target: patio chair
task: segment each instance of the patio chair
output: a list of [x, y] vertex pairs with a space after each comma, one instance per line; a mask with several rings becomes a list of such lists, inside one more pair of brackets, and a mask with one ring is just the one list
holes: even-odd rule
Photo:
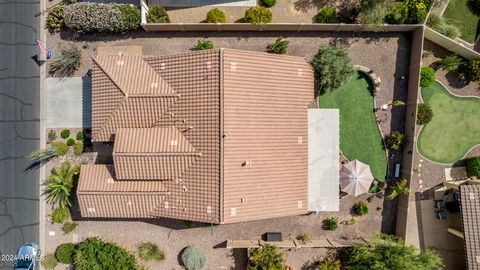
[[441, 220], [445, 220], [447, 218], [446, 211], [442, 210], [441, 211], [437, 211], [436, 214], [437, 219]]
[[443, 199], [441, 200], [434, 200], [436, 210], [437, 209], [445, 209], [446, 205], [444, 200]]

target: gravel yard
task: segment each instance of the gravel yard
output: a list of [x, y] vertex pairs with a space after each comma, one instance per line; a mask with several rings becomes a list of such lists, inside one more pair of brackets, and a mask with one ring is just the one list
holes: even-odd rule
[[[244, 250], [233, 252], [224, 248], [226, 239], [259, 239], [267, 231], [281, 231], [285, 239], [292, 239], [302, 233], [309, 233], [313, 239], [345, 239], [368, 238], [380, 232], [394, 233], [395, 229], [396, 215], [396, 201], [383, 201], [383, 198], [372, 197], [369, 204], [370, 212], [366, 217], [356, 217], [356, 224], [350, 225], [342, 224], [336, 231], [328, 232], [321, 229], [322, 219], [329, 217], [338, 217], [341, 222], [352, 219], [352, 208], [355, 202], [366, 200], [370, 195], [363, 195], [356, 198], [347, 196], [341, 199], [339, 213], [321, 213], [317, 215], [301, 216], [226, 225], [213, 226], [193, 223], [193, 227], [188, 229], [182, 221], [162, 219], [143, 221], [80, 221], [78, 231], [68, 235], [62, 235], [61, 226], [47, 224], [45, 240], [47, 253], [54, 251], [57, 245], [64, 242], [79, 241], [86, 237], [97, 236], [114, 241], [134, 252], [138, 244], [144, 241], [151, 241], [160, 246], [166, 253], [166, 260], [158, 264], [141, 262], [151, 269], [182, 269], [178, 262], [178, 254], [185, 246], [193, 244], [205, 250], [209, 258], [208, 269], [244, 269], [246, 256]], [[406, 100], [408, 72], [410, 52], [410, 33], [404, 33], [307, 33], [285, 32], [280, 33], [262, 32], [240, 32], [156, 33], [139, 32], [121, 36], [83, 35], [76, 38], [78, 46], [88, 43], [88, 49], [83, 49], [82, 65], [74, 76], [83, 76], [91, 64], [96, 47], [108, 45], [143, 45], [144, 54], [172, 54], [191, 50], [197, 39], [208, 38], [218, 47], [260, 51], [264, 51], [267, 44], [273, 42], [279, 35], [290, 40], [289, 55], [303, 56], [309, 61], [322, 44], [335, 43], [347, 45], [353, 63], [371, 68], [381, 79], [382, 83], [376, 98], [377, 106], [393, 100]], [[328, 249], [306, 249], [287, 252], [287, 262], [296, 270], [314, 260], [326, 256]], [[380, 124], [382, 134], [388, 134], [392, 130], [403, 130], [404, 113], [403, 108], [379, 112], [383, 120]], [[64, 32], [60, 34], [51, 34], [47, 40], [47, 48], [58, 54], [58, 45], [74, 38], [70, 32]], [[49, 231], [56, 231], [54, 236], [49, 235]], [[47, 60], [48, 66], [52, 60]], [[400, 157], [396, 156], [394, 162]]]

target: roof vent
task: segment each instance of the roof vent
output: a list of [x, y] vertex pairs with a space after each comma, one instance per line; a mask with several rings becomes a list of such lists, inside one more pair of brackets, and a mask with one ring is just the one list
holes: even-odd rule
[[207, 211], [206, 209], [207, 214], [209, 214], [213, 211], [211, 211], [211, 206], [207, 206]]
[[473, 193], [469, 193], [469, 199], [471, 200], [475, 200], [475, 194]]
[[231, 70], [236, 70], [237, 63], [235, 62], [231, 62], [231, 66], [230, 64]]
[[303, 142], [303, 137], [299, 136], [297, 139], [298, 144], [302, 144]]
[[231, 208], [231, 216], [236, 216], [236, 208]]
[[479, 264], [480, 264], [480, 256], [476, 256], [476, 263]]
[[242, 167], [251, 166], [252, 165], [252, 161], [251, 160], [247, 160], [242, 163]]
[[178, 144], [178, 140], [171, 140], [170, 145], [173, 146], [177, 146]]
[[124, 55], [124, 53], [120, 51], [118, 52], [118, 56], [120, 56], [120, 57]]
[[183, 187], [183, 191], [186, 192], [187, 191], [187, 187], [184, 185]]
[[123, 60], [119, 60], [118, 62], [117, 60], [117, 66], [124, 66], [124, 61]]
[[303, 202], [302, 201], [298, 201], [297, 204], [298, 209], [301, 209], [303, 205]]
[[107, 178], [107, 183], [109, 184], [113, 184], [114, 182], [115, 181], [111, 178]]
[[206, 67], [207, 69], [211, 69], [211, 61], [207, 61], [206, 63]]
[[246, 203], [247, 202], [247, 198], [241, 198], [241, 203]]
[[186, 130], [185, 128], [183, 132], [185, 132], [189, 131], [193, 129], [193, 126], [190, 126], [186, 128]]
[[165, 63], [161, 63], [160, 65], [160, 69], [163, 70], [164, 70], [166, 66]]
[[128, 206], [131, 206], [132, 204], [131, 200], [130, 202], [129, 200], [127, 203]]
[[165, 204], [164, 205], [165, 209], [168, 209], [169, 207], [169, 202], [167, 201], [163, 203]]
[[158, 88], [158, 82], [152, 82], [151, 84], [151, 88]]
[[88, 213], [89, 212], [93, 212], [92, 213], [96, 212], [95, 208], [87, 208]]
[[301, 69], [297, 69], [297, 75], [300, 76], [303, 74], [303, 70]]

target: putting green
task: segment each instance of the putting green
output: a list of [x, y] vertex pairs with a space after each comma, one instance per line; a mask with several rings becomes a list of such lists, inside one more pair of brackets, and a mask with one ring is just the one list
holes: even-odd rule
[[381, 135], [375, 117], [373, 110], [374, 106], [374, 97], [370, 94], [373, 88], [372, 83], [368, 77], [361, 73], [357, 73], [354, 77], [339, 88], [338, 89], [321, 94], [319, 98], [319, 108], [338, 108], [340, 111], [340, 147], [344, 155], [350, 160], [357, 159], [364, 163], [369, 165], [372, 173], [374, 177], [382, 181], [385, 179], [387, 170], [387, 158]]
[[472, 97], [459, 97], [452, 95], [440, 82], [436, 81], [430, 87], [422, 88], [421, 93], [424, 102], [430, 104], [434, 115], [430, 123], [426, 124], [422, 129], [419, 135], [417, 146], [419, 152], [425, 157], [435, 162], [451, 164], [462, 158], [472, 147], [480, 143], [480, 99]]

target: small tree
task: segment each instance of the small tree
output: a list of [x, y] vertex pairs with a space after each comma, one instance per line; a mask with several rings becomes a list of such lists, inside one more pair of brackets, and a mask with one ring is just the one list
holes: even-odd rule
[[276, 41], [267, 45], [267, 49], [271, 52], [275, 54], [285, 54], [287, 51], [289, 45], [289, 41], [280, 37], [276, 39]]
[[200, 270], [204, 269], [208, 261], [208, 259], [203, 250], [193, 246], [188, 246], [190, 247], [185, 248], [182, 253], [181, 258], [183, 264], [186, 268], [188, 270]]
[[322, 221], [322, 228], [325, 230], [329, 231], [333, 231], [337, 229], [338, 227], [338, 218], [327, 218]]
[[194, 50], [198, 51], [200, 50], [204, 50], [213, 49], [214, 47], [213, 42], [212, 42], [208, 40], [197, 40], [197, 42], [195, 46], [194, 45]]
[[408, 180], [405, 178], [401, 178], [403, 179], [398, 180], [390, 186], [389, 192], [386, 196], [386, 199], [389, 200], [393, 200], [399, 196], [400, 195], [406, 195], [410, 194], [411, 190], [408, 187]]
[[337, 19], [337, 14], [335, 8], [331, 7], [326, 7], [322, 9], [315, 15], [314, 20], [315, 23], [335, 23]]
[[209, 23], [225, 23], [227, 22], [227, 18], [226, 17], [225, 12], [218, 8], [214, 8], [207, 12], [206, 22]]
[[434, 114], [429, 104], [425, 103], [422, 103], [418, 105], [417, 120], [417, 124], [420, 125], [424, 125], [428, 123], [432, 120]]
[[477, 16], [480, 16], [480, 0], [467, 0], [467, 4], [471, 12]]
[[460, 57], [455, 54], [452, 54], [448, 56], [439, 61], [438, 63], [440, 67], [441, 68], [447, 71], [454, 72], [458, 70], [463, 61], [461, 57]]
[[359, 202], [355, 204], [354, 207], [356, 214], [360, 216], [364, 216], [368, 214], [369, 210], [369, 209], [368, 205], [364, 202]]
[[268, 9], [264, 7], [259, 6], [255, 7], [252, 7], [245, 11], [244, 21], [248, 23], [255, 24], [266, 23], [270, 23], [272, 20], [272, 12]]
[[352, 77], [355, 72], [350, 60], [346, 47], [340, 46], [322, 45], [312, 61], [312, 65], [315, 71], [315, 75], [318, 83], [321, 89], [325, 89], [332, 90], [337, 88]]
[[73, 43], [68, 43], [68, 45], [60, 49], [61, 54], [59, 58], [53, 61], [50, 66], [50, 72], [62, 76], [67, 76], [72, 74], [80, 67], [81, 59], [82, 54], [80, 49]]
[[156, 261], [160, 261], [165, 259], [165, 256], [162, 250], [159, 249], [158, 246], [153, 243], [149, 242], [141, 243], [138, 247], [138, 252], [141, 259], [148, 261], [154, 260]]
[[285, 263], [284, 255], [278, 251], [277, 247], [273, 245], [267, 245], [261, 248], [257, 248], [252, 250], [250, 260], [248, 266], [248, 270], [284, 270], [286, 266]]
[[480, 178], [480, 156], [475, 156], [477, 157], [472, 157], [467, 159], [466, 167], [467, 171], [467, 174], [472, 177], [473, 176], [479, 178]]
[[424, 66], [424, 67], [421, 68], [420, 85], [422, 88], [431, 86], [432, 84], [435, 80], [435, 71], [433, 68]]
[[150, 23], [169, 23], [170, 21], [168, 13], [165, 8], [157, 5], [152, 5], [154, 6], [150, 6], [148, 11], [147, 18], [147, 22]]
[[387, 148], [392, 149], [390, 150], [400, 151], [403, 146], [406, 142], [406, 139], [403, 133], [396, 131], [392, 132], [385, 138], [385, 141]]

